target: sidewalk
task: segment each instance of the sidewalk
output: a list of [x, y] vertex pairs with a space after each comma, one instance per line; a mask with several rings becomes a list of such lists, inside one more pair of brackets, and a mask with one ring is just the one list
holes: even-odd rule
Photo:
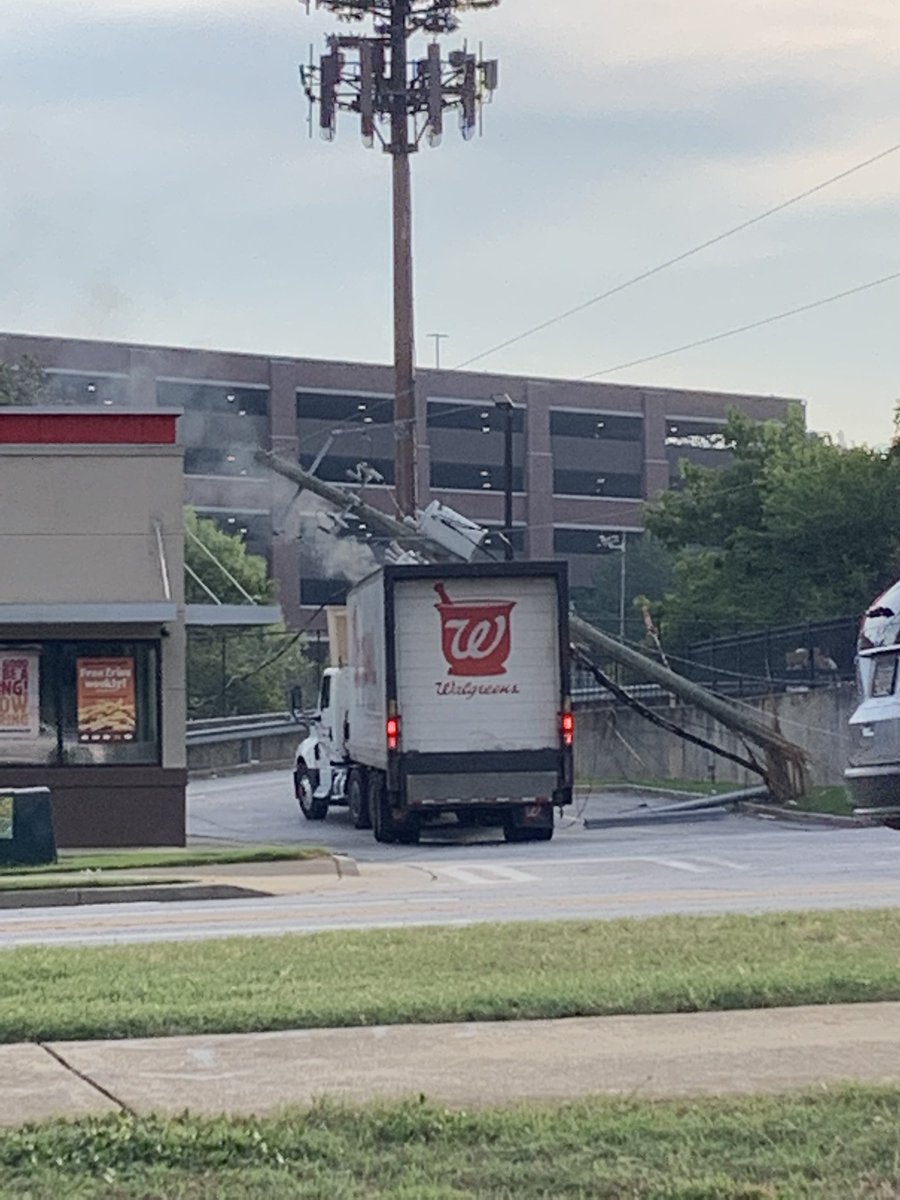
[[423, 1095], [448, 1105], [468, 1106], [613, 1094], [651, 1097], [776, 1091], [842, 1082], [900, 1084], [900, 1002], [713, 1013], [292, 1031], [273, 1033], [0, 1046], [0, 1127], [31, 1121], [125, 1111], [137, 1113], [264, 1114], [289, 1104], [304, 1105], [324, 1095], [353, 1102]]
[[[295, 894], [326, 884], [350, 880], [360, 874], [353, 858], [339, 855], [324, 855], [318, 858], [249, 863], [227, 863], [196, 866], [124, 869], [115, 871], [116, 884], [102, 887], [78, 886], [84, 878], [73, 864], [73, 870], [45, 876], [46, 886], [37, 886], [33, 875], [28, 890], [0, 891], [0, 909], [131, 902], [221, 900]], [[11, 875], [6, 878], [11, 881], [17, 877]]]

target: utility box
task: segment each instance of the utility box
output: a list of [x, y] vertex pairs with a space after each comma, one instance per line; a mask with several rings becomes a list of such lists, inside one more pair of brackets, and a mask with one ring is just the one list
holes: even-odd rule
[[24, 789], [0, 789], [0, 866], [28, 866], [54, 863], [57, 858], [51, 794], [48, 788], [37, 787]]

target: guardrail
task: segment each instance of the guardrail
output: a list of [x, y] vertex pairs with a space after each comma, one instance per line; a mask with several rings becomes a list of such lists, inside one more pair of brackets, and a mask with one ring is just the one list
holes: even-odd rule
[[295, 718], [292, 713], [281, 712], [217, 718], [210, 718], [187, 721], [186, 745], [207, 745], [236, 740], [248, 737], [257, 737], [290, 732], [297, 733], [309, 722]]
[[296, 745], [304, 737], [309, 725], [308, 718], [298, 718], [287, 712], [220, 718], [208, 718], [188, 722], [186, 734], [188, 772], [195, 774], [213, 773], [231, 770], [255, 768], [277, 768], [292, 763]]

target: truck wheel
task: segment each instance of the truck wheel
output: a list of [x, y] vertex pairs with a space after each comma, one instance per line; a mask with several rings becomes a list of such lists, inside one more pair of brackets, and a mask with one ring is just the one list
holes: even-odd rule
[[315, 798], [312, 780], [309, 772], [304, 768], [298, 768], [295, 772], [295, 792], [302, 813], [307, 820], [322, 820], [327, 816], [329, 802]]
[[389, 801], [384, 784], [384, 779], [380, 772], [373, 772], [370, 777], [369, 784], [369, 805], [373, 831], [375, 840], [382, 843], [394, 843], [397, 839]]
[[551, 841], [554, 831], [553, 826], [543, 828], [529, 829], [525, 831], [527, 835], [525, 840], [530, 841]]
[[[517, 842], [548, 841], [553, 838], [554, 828], [552, 809], [547, 805], [541, 805], [541, 813], [535, 812], [533, 806], [529, 805], [524, 807], [520, 813], [510, 812], [504, 822], [504, 837], [507, 842]], [[523, 823], [526, 815], [532, 817], [542, 817], [546, 823], [540, 824]]]
[[360, 771], [353, 771], [351, 775], [348, 790], [348, 805], [350, 818], [354, 827], [360, 830], [365, 830], [371, 828], [371, 823], [365, 775]]

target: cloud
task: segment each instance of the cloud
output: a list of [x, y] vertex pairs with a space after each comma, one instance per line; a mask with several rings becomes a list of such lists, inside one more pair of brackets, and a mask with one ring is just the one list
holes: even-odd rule
[[[308, 140], [296, 66], [336, 23], [324, 10], [309, 17], [288, 0], [84, 0], [30, 0], [5, 14], [0, 59], [4, 114], [0, 137], [7, 184], [0, 205], [0, 327], [340, 357], [387, 359], [391, 347], [389, 170], [386, 155], [361, 150], [352, 118], [345, 119], [335, 145]], [[450, 130], [440, 151], [421, 153], [413, 164], [420, 345], [431, 328], [451, 333], [444, 360], [456, 362], [851, 165], [897, 139], [891, 116], [900, 104], [896, 0], [697, 0], [677, 8], [664, 0], [625, 5], [593, 0], [505, 0], [495, 11], [466, 13], [461, 34], [501, 59], [501, 90], [485, 117], [486, 138], [463, 146]], [[881, 273], [896, 254], [897, 159], [881, 163], [663, 277], [486, 362], [485, 367], [573, 375], [763, 314]], [[862, 386], [881, 396], [897, 376], [894, 340], [884, 324], [887, 295], [848, 306], [841, 337], [839, 313], [650, 366], [628, 379], [823, 395]], [[831, 333], [825, 351], [806, 329]]]

